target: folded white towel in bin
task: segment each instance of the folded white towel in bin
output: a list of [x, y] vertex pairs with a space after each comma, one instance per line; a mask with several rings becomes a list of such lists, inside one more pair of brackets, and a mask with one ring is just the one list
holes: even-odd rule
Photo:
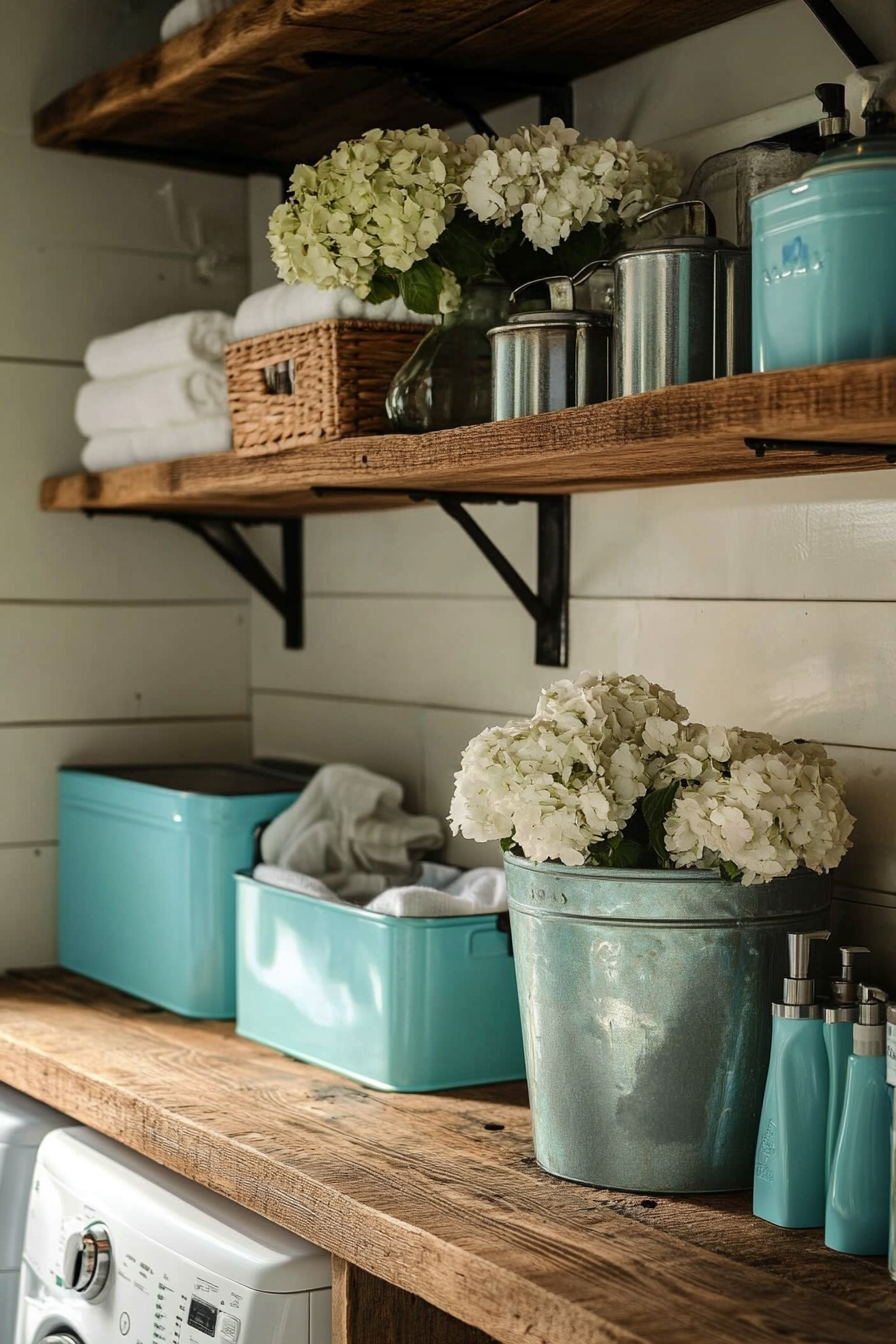
[[435, 818], [411, 815], [402, 808], [403, 790], [398, 783], [354, 765], [334, 764], [322, 766], [296, 801], [268, 825], [261, 838], [261, 855], [265, 864], [320, 879], [335, 895], [351, 900], [370, 899], [394, 887], [419, 881], [422, 855], [442, 848], [443, 832]]
[[503, 870], [496, 868], [479, 868], [460, 873], [443, 889], [421, 884], [391, 887], [371, 899], [351, 900], [338, 896], [327, 884], [316, 878], [267, 864], [259, 864], [254, 871], [254, 877], [260, 882], [328, 902], [359, 907], [371, 912], [398, 917], [421, 918], [437, 918], [499, 913], [507, 910], [506, 882]]
[[188, 423], [202, 417], [225, 414], [227, 409], [226, 381], [223, 369], [204, 363], [194, 363], [179, 367], [157, 370], [137, 376], [88, 382], [80, 388], [76, 398], [75, 417], [79, 430], [88, 437], [121, 430], [154, 429], [162, 426]]
[[110, 379], [139, 375], [149, 371], [200, 362], [221, 363], [225, 345], [233, 340], [234, 320], [231, 315], [218, 311], [197, 311], [170, 315], [118, 333], [96, 338], [86, 347], [85, 366], [93, 379]]
[[97, 472], [135, 464], [171, 460], [194, 455], [228, 451], [232, 446], [232, 427], [228, 416], [211, 416], [181, 425], [164, 426], [154, 429], [116, 431], [92, 437], [85, 446], [81, 456], [82, 464], [87, 471]]
[[198, 25], [206, 19], [232, 6], [237, 0], [179, 0], [162, 20], [161, 31], [161, 40], [166, 41], [187, 30]]
[[322, 291], [310, 283], [288, 284], [282, 282], [248, 296], [239, 306], [234, 323], [234, 337], [239, 340], [328, 319], [347, 319], [432, 324], [432, 316], [411, 312], [399, 297], [377, 305], [358, 298], [351, 289], [343, 288]]

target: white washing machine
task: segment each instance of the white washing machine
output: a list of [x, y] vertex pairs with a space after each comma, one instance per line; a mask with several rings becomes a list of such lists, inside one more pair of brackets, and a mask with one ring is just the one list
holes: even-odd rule
[[50, 1133], [39, 1149], [28, 1212], [15, 1344], [293, 1344], [331, 1344], [331, 1267], [329, 1255], [296, 1236], [88, 1129], [74, 1128]]
[[4, 1084], [0, 1084], [0, 1344], [8, 1344], [13, 1338], [26, 1215], [38, 1145], [51, 1129], [72, 1123], [66, 1117]]

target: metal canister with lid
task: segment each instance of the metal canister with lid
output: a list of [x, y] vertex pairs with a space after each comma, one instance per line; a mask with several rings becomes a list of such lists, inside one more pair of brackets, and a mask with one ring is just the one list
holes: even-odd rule
[[622, 396], [679, 384], [703, 381], [748, 371], [750, 367], [750, 253], [716, 236], [713, 214], [701, 200], [664, 205], [639, 217], [639, 226], [654, 224], [673, 234], [636, 243], [612, 262], [615, 280], [613, 355], [613, 396]]
[[[544, 284], [549, 290], [551, 308], [547, 311], [513, 313], [508, 322], [488, 332], [492, 347], [492, 418], [496, 421], [601, 402], [607, 399], [611, 321], [609, 314], [576, 309], [574, 280], [567, 276], [556, 276], [523, 284], [511, 296], [512, 305]], [[597, 263], [575, 278], [577, 282], [602, 263]]]
[[824, 153], [800, 180], [761, 194], [751, 202], [753, 225], [753, 368], [760, 371], [896, 355], [896, 65], [861, 71], [865, 84], [865, 136]]

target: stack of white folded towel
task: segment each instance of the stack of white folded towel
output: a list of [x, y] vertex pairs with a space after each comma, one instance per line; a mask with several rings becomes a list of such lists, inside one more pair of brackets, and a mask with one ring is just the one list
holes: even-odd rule
[[431, 324], [433, 317], [410, 311], [399, 297], [374, 305], [357, 297], [352, 290], [346, 288], [322, 290], [310, 283], [288, 284], [281, 282], [248, 296], [239, 306], [234, 323], [235, 339], [240, 340], [267, 334], [284, 329], [330, 319], [346, 319]]
[[179, 0], [165, 16], [161, 26], [161, 39], [166, 41], [198, 25], [208, 18], [221, 12], [233, 5], [236, 0]]
[[214, 310], [168, 316], [120, 333], [96, 339], [89, 344], [84, 361], [92, 380], [79, 388], [74, 415], [79, 429], [89, 440], [82, 453], [82, 463], [89, 472], [146, 462], [168, 460], [190, 455], [226, 451], [232, 447], [223, 361], [224, 346], [233, 339], [233, 317]]

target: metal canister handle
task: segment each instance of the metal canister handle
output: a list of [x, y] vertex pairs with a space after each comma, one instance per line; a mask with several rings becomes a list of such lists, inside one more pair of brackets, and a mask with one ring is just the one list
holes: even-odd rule
[[543, 285], [547, 285], [549, 290], [552, 311], [573, 311], [575, 306], [574, 299], [574, 279], [566, 275], [559, 275], [540, 278], [532, 281], [526, 282], [512, 291], [510, 298], [510, 304], [515, 304], [521, 294], [528, 290], [534, 289]]
[[716, 222], [713, 212], [705, 202], [699, 199], [678, 201], [654, 208], [638, 216], [636, 222], [639, 227], [644, 224], [664, 215], [680, 210], [685, 211], [685, 221], [684, 236], [707, 237], [716, 237]]

